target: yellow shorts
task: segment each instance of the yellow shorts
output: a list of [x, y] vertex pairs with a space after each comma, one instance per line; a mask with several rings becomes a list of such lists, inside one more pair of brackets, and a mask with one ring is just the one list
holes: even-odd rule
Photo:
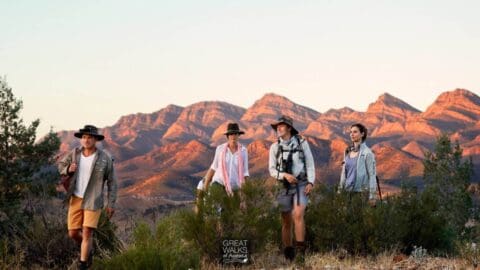
[[101, 213], [101, 209], [95, 211], [82, 209], [81, 207], [83, 199], [73, 195], [70, 199], [69, 205], [67, 222], [68, 226], [68, 230], [82, 229], [83, 227], [87, 227], [96, 229], [98, 225], [99, 220]]

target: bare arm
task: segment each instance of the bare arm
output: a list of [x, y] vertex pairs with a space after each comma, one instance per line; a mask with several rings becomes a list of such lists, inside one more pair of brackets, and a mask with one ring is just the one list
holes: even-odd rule
[[215, 172], [216, 171], [211, 168], [209, 168], [205, 177], [204, 185], [203, 190], [206, 191], [207, 191], [210, 184], [212, 180], [213, 176]]

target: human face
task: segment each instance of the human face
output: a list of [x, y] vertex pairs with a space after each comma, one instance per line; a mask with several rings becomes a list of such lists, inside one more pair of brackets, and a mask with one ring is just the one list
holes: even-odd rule
[[358, 143], [362, 142], [362, 139], [364, 135], [364, 133], [361, 133], [358, 127], [354, 126], [350, 128], [350, 137], [353, 143]]
[[83, 134], [81, 140], [81, 145], [86, 149], [94, 149], [96, 145], [97, 139], [93, 136], [85, 134]]
[[291, 127], [283, 123], [281, 123], [277, 125], [277, 130], [278, 136], [283, 137], [281, 138], [291, 136]]
[[231, 134], [227, 135], [228, 142], [230, 145], [234, 145], [238, 143], [239, 138], [240, 134]]

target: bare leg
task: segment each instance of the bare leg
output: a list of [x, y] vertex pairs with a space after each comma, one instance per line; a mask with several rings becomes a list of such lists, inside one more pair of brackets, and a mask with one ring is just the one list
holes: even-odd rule
[[83, 240], [81, 243], [81, 254], [80, 261], [86, 262], [88, 259], [89, 253], [92, 248], [93, 237], [92, 237], [94, 229], [92, 228], [87, 227], [83, 227], [83, 232], [82, 236]]
[[80, 229], [77, 229], [73, 230], [69, 230], [68, 232], [68, 236], [72, 239], [79, 244], [83, 243], [82, 242], [82, 234]]
[[304, 217], [306, 206], [302, 205], [299, 205], [295, 204], [293, 212], [293, 219], [295, 234], [295, 238], [297, 242], [304, 242], [305, 240], [305, 224]]

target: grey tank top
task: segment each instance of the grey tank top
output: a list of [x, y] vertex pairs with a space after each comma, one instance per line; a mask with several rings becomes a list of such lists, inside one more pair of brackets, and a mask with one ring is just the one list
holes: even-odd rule
[[350, 157], [350, 153], [346, 156], [345, 163], [345, 174], [346, 178], [345, 185], [345, 190], [348, 191], [355, 191], [356, 178], [357, 172], [356, 174], [357, 169], [356, 168], [357, 162], [359, 155], [353, 158]]

